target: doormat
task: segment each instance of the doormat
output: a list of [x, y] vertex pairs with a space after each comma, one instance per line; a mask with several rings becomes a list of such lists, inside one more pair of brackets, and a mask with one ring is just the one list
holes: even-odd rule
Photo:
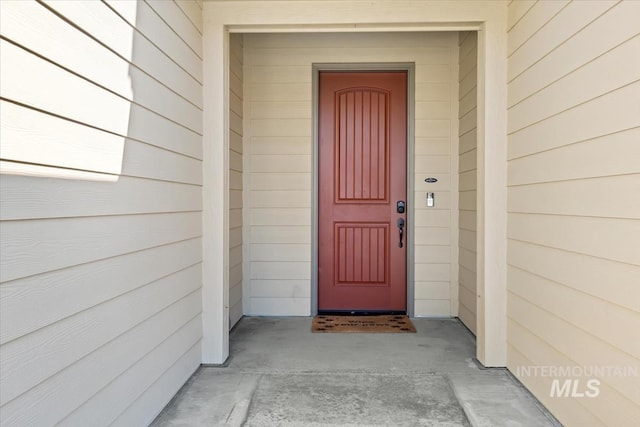
[[312, 328], [312, 332], [316, 333], [414, 333], [417, 331], [408, 316], [404, 315], [384, 315], [362, 316], [340, 315], [336, 316], [328, 315], [319, 315], [313, 318]]

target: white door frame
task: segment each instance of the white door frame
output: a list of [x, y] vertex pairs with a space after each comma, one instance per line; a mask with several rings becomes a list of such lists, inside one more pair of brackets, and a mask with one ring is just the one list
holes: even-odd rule
[[228, 226], [229, 68], [229, 33], [328, 32], [478, 31], [478, 130], [477, 290], [477, 359], [486, 366], [506, 366], [506, 144], [506, 85], [506, 31], [507, 7], [502, 2], [488, 1], [426, 2], [418, 8], [413, 1], [368, 1], [354, 0], [337, 3], [314, 0], [288, 3], [286, 15], [282, 13], [282, 1], [239, 1], [203, 2], [204, 125], [203, 136], [203, 312], [202, 362], [218, 364], [223, 363], [229, 355], [228, 252]]

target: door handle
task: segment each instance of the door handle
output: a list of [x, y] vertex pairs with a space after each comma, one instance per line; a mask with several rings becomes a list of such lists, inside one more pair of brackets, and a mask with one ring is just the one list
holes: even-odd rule
[[402, 248], [403, 246], [403, 236], [404, 232], [405, 222], [404, 218], [399, 218], [397, 222], [397, 223], [399, 230], [399, 247]]

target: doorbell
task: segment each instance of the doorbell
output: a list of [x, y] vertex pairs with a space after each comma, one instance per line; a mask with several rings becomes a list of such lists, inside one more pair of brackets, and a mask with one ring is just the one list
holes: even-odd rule
[[428, 192], [426, 195], [426, 199], [427, 207], [434, 207], [435, 203], [435, 197], [433, 192]]

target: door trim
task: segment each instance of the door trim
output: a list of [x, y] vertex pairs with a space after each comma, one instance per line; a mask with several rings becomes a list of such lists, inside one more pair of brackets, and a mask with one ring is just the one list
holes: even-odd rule
[[414, 208], [415, 191], [414, 187], [415, 130], [415, 63], [313, 63], [312, 68], [312, 136], [313, 143], [312, 160], [312, 201], [311, 272], [311, 316], [318, 315], [318, 211], [319, 207], [318, 196], [318, 179], [319, 165], [318, 144], [319, 76], [321, 71], [407, 71], [407, 181], [407, 227], [406, 240], [411, 243], [407, 245], [406, 270], [407, 290], [407, 316], [414, 317], [415, 294], [414, 267], [415, 263], [414, 244]]

